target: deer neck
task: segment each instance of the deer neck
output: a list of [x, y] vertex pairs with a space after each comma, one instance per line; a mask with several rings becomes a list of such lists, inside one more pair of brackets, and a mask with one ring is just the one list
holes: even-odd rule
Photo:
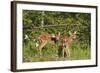
[[73, 41], [73, 38], [70, 36], [68, 39], [68, 43], [70, 46]]

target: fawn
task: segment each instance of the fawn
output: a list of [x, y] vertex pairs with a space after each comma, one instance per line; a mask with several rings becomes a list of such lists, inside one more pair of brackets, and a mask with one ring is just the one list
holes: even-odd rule
[[38, 39], [39, 39], [40, 42], [39, 47], [39, 52], [41, 57], [42, 55], [42, 50], [45, 45], [49, 42], [49, 43], [53, 43], [53, 44], [60, 40], [60, 32], [56, 35], [53, 34], [52, 36], [51, 34], [44, 32], [46, 33], [41, 33]]
[[69, 57], [70, 57], [70, 48], [72, 44], [74, 39], [76, 39], [76, 31], [72, 33], [70, 32], [69, 31], [69, 36], [64, 35], [62, 38], [62, 55], [64, 58], [65, 54]]

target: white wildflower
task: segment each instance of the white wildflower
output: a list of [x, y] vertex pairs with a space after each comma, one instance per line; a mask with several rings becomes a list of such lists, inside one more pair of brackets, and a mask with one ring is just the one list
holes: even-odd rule
[[27, 36], [26, 34], [24, 39], [29, 39], [28, 34]]
[[37, 43], [34, 45], [37, 47], [40, 45]]

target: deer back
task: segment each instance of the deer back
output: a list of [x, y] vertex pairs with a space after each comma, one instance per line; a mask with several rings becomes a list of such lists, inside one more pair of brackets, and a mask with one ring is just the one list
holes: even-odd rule
[[41, 33], [41, 34], [38, 39], [42, 42], [48, 41], [51, 40], [51, 35], [48, 33]]

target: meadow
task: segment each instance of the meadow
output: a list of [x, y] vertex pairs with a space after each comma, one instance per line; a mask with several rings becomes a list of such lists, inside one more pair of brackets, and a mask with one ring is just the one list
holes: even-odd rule
[[[91, 59], [91, 28], [90, 30], [91, 22], [91, 15], [88, 13], [76, 13], [60, 12], [43, 11], [26, 10], [23, 10], [23, 62], [33, 62], [50, 61], [54, 61], [71, 60], [84, 60]], [[70, 56], [70, 57], [65, 56], [63, 59], [61, 52], [63, 51], [60, 48], [62, 43], [61, 42], [57, 42], [57, 44], [55, 44], [47, 43], [43, 48], [43, 56], [41, 57], [40, 58], [38, 46], [40, 44], [38, 39], [39, 35], [43, 32], [46, 32], [52, 34], [58, 34], [56, 33], [61, 32], [62, 35], [66, 34], [69, 35], [68, 32], [71, 31], [77, 31], [77, 37], [73, 42], [70, 48], [71, 55]]]
[[[72, 56], [68, 57], [67, 56], [63, 58], [62, 55], [62, 49], [61, 51], [60, 47], [62, 44], [61, 42], [57, 42], [57, 44], [55, 44], [47, 43], [43, 48], [43, 52], [42, 50], [43, 55], [41, 58], [39, 54], [39, 49], [38, 47], [40, 43], [39, 44], [38, 36], [42, 33], [40, 32], [45, 32], [43, 31], [48, 32], [52, 30], [50, 29], [54, 29], [56, 27], [52, 27], [53, 28], [40, 29], [42, 28], [38, 29], [35, 29], [31, 34], [30, 32], [30, 36], [33, 36], [31, 37], [28, 36], [26, 39], [24, 39], [23, 43], [24, 41], [23, 46], [23, 62], [30, 62], [45, 61], [54, 61], [69, 60], [83, 60], [90, 59], [91, 57], [91, 46], [90, 48], [91, 44], [90, 46], [89, 41], [81, 41], [78, 36], [78, 35], [77, 33], [77, 37], [73, 42], [70, 49], [71, 55]], [[63, 28], [61, 29], [61, 26], [59, 30], [58, 30], [54, 31], [56, 32], [53, 31], [50, 33], [54, 32], [52, 33], [57, 33], [59, 31], [63, 34], [65, 32], [62, 32], [62, 31], [63, 31]], [[48, 31], [46, 30], [49, 29]], [[23, 38], [25, 38], [24, 36]], [[57, 29], [57, 26], [56, 28]]]

